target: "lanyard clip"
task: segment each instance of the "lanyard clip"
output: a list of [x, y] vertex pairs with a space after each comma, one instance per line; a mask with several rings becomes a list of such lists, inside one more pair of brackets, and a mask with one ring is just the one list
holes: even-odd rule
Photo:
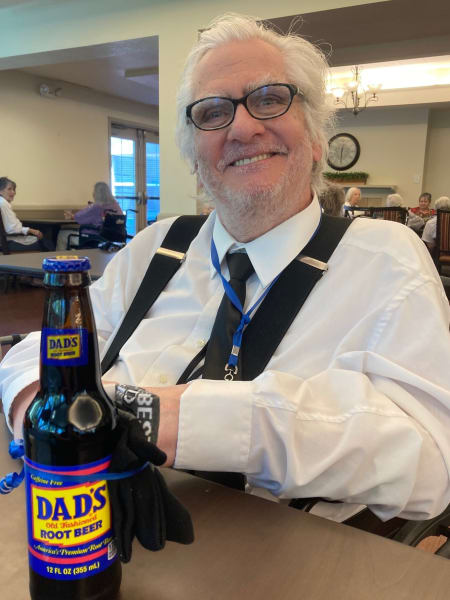
[[233, 366], [229, 364], [228, 363], [225, 367], [225, 373], [224, 380], [227, 381], [233, 381], [238, 372], [238, 368], [237, 365]]

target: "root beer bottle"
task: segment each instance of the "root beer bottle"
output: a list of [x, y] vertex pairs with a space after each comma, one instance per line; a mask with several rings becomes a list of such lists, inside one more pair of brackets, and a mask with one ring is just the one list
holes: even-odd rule
[[40, 389], [26, 412], [24, 423], [25, 461], [30, 573], [30, 592], [33, 600], [111, 600], [117, 596], [121, 579], [121, 565], [114, 545], [107, 485], [101, 474], [107, 470], [114, 441], [115, 416], [111, 402], [102, 388], [95, 326], [88, 292], [90, 264], [88, 258], [59, 257], [44, 260], [44, 284], [47, 290], [42, 327], [40, 355]]

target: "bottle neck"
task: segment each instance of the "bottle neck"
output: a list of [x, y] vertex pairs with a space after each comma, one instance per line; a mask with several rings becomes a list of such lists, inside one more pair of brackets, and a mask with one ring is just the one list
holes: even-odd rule
[[45, 393], [62, 393], [68, 398], [85, 390], [94, 390], [100, 386], [100, 367], [95, 326], [88, 290], [90, 278], [87, 272], [79, 273], [45, 273], [44, 284], [47, 290], [42, 327], [41, 343], [40, 378], [41, 391]]

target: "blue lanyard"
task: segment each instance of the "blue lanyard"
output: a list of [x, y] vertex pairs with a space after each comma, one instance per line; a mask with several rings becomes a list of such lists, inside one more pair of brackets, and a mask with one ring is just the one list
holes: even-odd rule
[[225, 366], [225, 374], [224, 379], [228, 381], [232, 381], [238, 370], [237, 366], [239, 353], [241, 348], [243, 331], [250, 321], [250, 315], [262, 301], [278, 278], [279, 275], [274, 279], [254, 304], [249, 309], [246, 313], [244, 313], [242, 304], [230, 284], [222, 275], [216, 247], [213, 239], [211, 239], [211, 259], [214, 267], [221, 278], [225, 293], [235, 307], [241, 315], [241, 320], [236, 330], [233, 335], [232, 342], [232, 347], [227, 364]]
[[[241, 348], [243, 331], [250, 321], [250, 315], [263, 300], [279, 277], [280, 274], [276, 276], [259, 298], [250, 308], [245, 314], [243, 311], [243, 307], [239, 299], [230, 284], [224, 277], [221, 272], [220, 264], [216, 247], [213, 239], [211, 239], [211, 259], [214, 267], [221, 278], [225, 293], [235, 307], [241, 313], [241, 319], [232, 339], [233, 344], [228, 362], [225, 366], [225, 374], [224, 379], [228, 381], [232, 381], [239, 370], [237, 366], [239, 353]], [[320, 212], [319, 223], [305, 246], [315, 237], [321, 225], [322, 219], [322, 212]]]
[[[111, 480], [118, 480], [130, 477], [145, 469], [151, 463], [147, 462], [135, 469], [118, 473], [104, 472], [96, 474], [82, 475], [58, 475], [52, 474], [52, 480], [64, 483], [76, 484], [96, 481]], [[0, 495], [6, 495], [21, 484], [25, 475], [25, 468], [29, 472], [46, 477], [48, 475], [30, 465], [28, 465], [19, 473], [13, 472], [8, 474], [0, 479]], [[24, 447], [23, 440], [12, 440], [9, 446], [9, 452], [12, 458], [17, 459], [24, 456]]]

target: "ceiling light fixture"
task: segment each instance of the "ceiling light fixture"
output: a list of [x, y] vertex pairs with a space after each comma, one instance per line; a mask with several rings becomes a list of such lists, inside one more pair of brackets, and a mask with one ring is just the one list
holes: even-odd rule
[[379, 82], [376, 84], [372, 83], [364, 85], [362, 81], [360, 66], [354, 66], [352, 69], [353, 78], [341, 87], [331, 87], [330, 92], [333, 96], [335, 105], [341, 106], [345, 108], [350, 109], [355, 116], [365, 109], [369, 103], [377, 103], [379, 99], [378, 93], [382, 86]]

